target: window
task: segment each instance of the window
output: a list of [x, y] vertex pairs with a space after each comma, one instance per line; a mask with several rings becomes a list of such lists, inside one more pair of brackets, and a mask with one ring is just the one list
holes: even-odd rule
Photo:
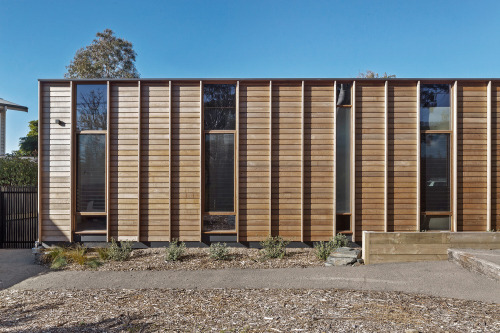
[[336, 157], [335, 161], [336, 165], [336, 231], [351, 231], [351, 112], [352, 108], [351, 101], [351, 95], [352, 85], [349, 83], [337, 83], [337, 87], [336, 96], [337, 100], [336, 131]]
[[106, 150], [107, 120], [107, 86], [103, 84], [77, 84], [76, 89], [76, 184], [76, 203], [75, 232], [102, 233], [106, 231]]
[[420, 150], [420, 158], [421, 174], [420, 178], [421, 194], [421, 207], [422, 211], [421, 222], [421, 230], [450, 230], [450, 223], [451, 209], [450, 205], [451, 185], [450, 142], [451, 136], [450, 113], [450, 86], [446, 84], [425, 84], [421, 86], [420, 111], [421, 139]]
[[207, 84], [203, 86], [204, 98], [204, 107], [203, 111], [204, 123], [204, 195], [203, 230], [209, 232], [235, 231], [236, 226], [235, 211], [235, 145], [236, 123], [236, 87], [232, 84]]

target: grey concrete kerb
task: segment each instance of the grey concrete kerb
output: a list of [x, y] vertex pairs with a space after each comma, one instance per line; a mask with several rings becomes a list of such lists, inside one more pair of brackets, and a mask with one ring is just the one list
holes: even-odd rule
[[469, 271], [485, 275], [500, 282], [500, 250], [485, 250], [463, 249], [449, 249], [448, 254], [449, 260], [463, 267]]

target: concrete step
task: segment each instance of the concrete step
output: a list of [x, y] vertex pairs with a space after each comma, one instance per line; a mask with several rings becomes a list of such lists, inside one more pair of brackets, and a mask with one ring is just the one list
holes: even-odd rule
[[448, 249], [448, 255], [449, 261], [454, 262], [472, 272], [479, 273], [487, 276], [500, 282], [500, 250], [485, 250], [463, 249]]

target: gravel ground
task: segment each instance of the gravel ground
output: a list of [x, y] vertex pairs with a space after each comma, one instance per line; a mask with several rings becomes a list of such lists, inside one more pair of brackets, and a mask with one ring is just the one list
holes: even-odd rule
[[500, 332], [500, 305], [477, 302], [390, 292], [372, 292], [333, 290], [267, 290], [214, 289], [208, 290], [120, 290], [99, 289], [84, 291], [61, 290], [33, 291], [4, 290], [0, 292], [0, 332], [150, 332], [157, 331], [182, 332], [353, 332]]
[[[324, 266], [324, 262], [317, 259], [314, 253], [314, 249], [299, 249], [292, 248], [286, 250], [286, 256], [282, 259], [278, 259], [260, 260], [259, 249], [237, 248], [229, 248], [231, 260], [216, 261], [210, 258], [208, 248], [188, 248], [181, 260], [174, 262], [165, 262], [165, 249], [157, 248], [153, 249], [139, 249], [133, 251], [130, 259], [122, 262], [112, 261], [107, 261], [97, 268], [98, 271], [132, 271], [155, 270], [192, 270], [232, 268], [251, 269], [276, 268], [307, 267]], [[69, 264], [63, 269], [68, 270], [90, 270], [89, 267], [76, 264]], [[97, 256], [96, 252], [90, 252], [89, 256]]]

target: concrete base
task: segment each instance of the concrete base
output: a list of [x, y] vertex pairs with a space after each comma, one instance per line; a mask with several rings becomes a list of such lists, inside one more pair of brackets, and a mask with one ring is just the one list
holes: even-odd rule
[[462, 249], [448, 249], [448, 255], [449, 261], [454, 262], [472, 272], [479, 273], [487, 276], [500, 282], [500, 250], [484, 250]]

